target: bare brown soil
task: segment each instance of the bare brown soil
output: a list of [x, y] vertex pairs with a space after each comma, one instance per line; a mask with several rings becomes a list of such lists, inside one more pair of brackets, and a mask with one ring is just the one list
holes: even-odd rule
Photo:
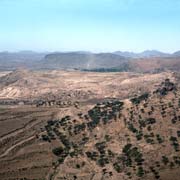
[[[35, 180], [56, 180], [63, 179], [94, 180], [149, 179], [157, 179], [168, 180], [180, 178], [178, 173], [180, 165], [180, 151], [179, 147], [180, 139], [177, 132], [180, 131], [180, 94], [178, 77], [175, 73], [169, 72], [154, 74], [122, 73], [101, 73], [70, 71], [41, 71], [37, 72], [23, 71], [17, 71], [9, 73], [9, 72], [0, 75], [0, 102], [13, 101], [18, 100], [19, 103], [24, 100], [35, 101], [43, 101], [47, 103], [39, 106], [35, 103], [27, 105], [21, 103], [8, 105], [10, 104], [0, 104], [0, 179], [5, 180], [18, 180], [22, 179]], [[91, 110], [101, 114], [100, 120], [97, 124], [90, 113]], [[63, 106], [59, 106], [55, 103], [48, 103], [47, 102], [61, 101], [66, 104]], [[148, 93], [148, 97], [139, 101], [138, 100], [143, 93]], [[160, 84], [169, 78], [173, 85]], [[58, 154], [54, 153], [54, 149], [60, 147], [62, 151]], [[128, 144], [132, 144], [128, 152], [123, 151]], [[162, 159], [163, 155], [168, 158], [168, 162], [164, 163]], [[65, 103], [69, 101], [76, 102], [71, 104]], [[88, 152], [96, 154], [91, 156]], [[97, 121], [98, 116], [94, 115]], [[165, 90], [162, 87], [167, 86]], [[135, 96], [136, 100], [132, 101]]]

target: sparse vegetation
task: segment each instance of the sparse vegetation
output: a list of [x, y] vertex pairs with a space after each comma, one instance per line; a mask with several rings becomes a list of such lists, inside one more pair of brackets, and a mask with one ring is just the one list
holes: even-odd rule
[[148, 99], [149, 95], [149, 93], [144, 93], [144, 94], [139, 96], [139, 97], [132, 98], [131, 101], [131, 102], [135, 104], [139, 104], [140, 102]]
[[[121, 86], [124, 82], [124, 89], [114, 83], [113, 88], [111, 83], [108, 84], [108, 89], [99, 90], [95, 87], [89, 90], [87, 84], [78, 89], [86, 87], [90, 92], [86, 92], [81, 100], [82, 90], [74, 92], [74, 90], [59, 97], [52, 95], [53, 101], [48, 94], [47, 99], [43, 101], [42, 105], [30, 107], [28, 113], [17, 107], [2, 111], [1, 124], [12, 121], [15, 118], [16, 123], [23, 122], [21, 126], [14, 125], [16, 129], [1, 139], [0, 149], [3, 160], [0, 165], [1, 169], [5, 167], [8, 170], [0, 172], [0, 178], [7, 176], [8, 173], [17, 179], [16, 172], [21, 178], [21, 174], [32, 171], [37, 173], [39, 177], [44, 177], [44, 175], [61, 179], [79, 179], [79, 175], [85, 174], [88, 178], [93, 175], [88, 172], [96, 172], [98, 168], [98, 177], [106, 179], [110, 178], [119, 179], [122, 177], [126, 179], [147, 179], [153, 174], [155, 179], [161, 179], [160, 175], [171, 168], [172, 172], [180, 167], [179, 144], [180, 138], [179, 121], [180, 123], [179, 104], [179, 88], [173, 77], [173, 84], [170, 79], [161, 84], [158, 79], [165, 79], [166, 73], [162, 75], [157, 74], [151, 75], [154, 79], [148, 82], [144, 81], [145, 85], [135, 82], [122, 81], [123, 78], [119, 79], [119, 74], [115, 82], [120, 82]], [[26, 162], [31, 162], [32, 167], [27, 163], [27, 168], [15, 170], [12, 167], [16, 161], [23, 167], [22, 162]], [[95, 78], [88, 80], [93, 84], [96, 79], [94, 73], [90, 73], [88, 78]], [[78, 101], [78, 106], [69, 106], [68, 102], [75, 102]], [[133, 81], [139, 78], [139, 74], [132, 74]], [[108, 72], [107, 78], [116, 78], [112, 72], [111, 76]], [[59, 102], [67, 104], [63, 106], [55, 104]], [[103, 89], [107, 85], [103, 80]], [[15, 154], [13, 161], [10, 156]], [[6, 158], [8, 158], [9, 165], [7, 166]], [[102, 73], [97, 77], [101, 79]], [[172, 76], [167, 71], [168, 77]], [[14, 128], [8, 126], [9, 130]], [[158, 91], [153, 90], [158, 87]], [[10, 136], [12, 132], [15, 136]], [[42, 175], [38, 174], [42, 170]], [[35, 179], [34, 174], [31, 179]], [[134, 94], [140, 94], [135, 97]], [[122, 98], [121, 102], [118, 98]], [[37, 102], [41, 103], [41, 99]], [[68, 173], [72, 169], [72, 173]], [[96, 86], [101, 86], [96, 83]], [[141, 77], [143, 80], [143, 73]], [[117, 98], [111, 98], [112, 96]]]

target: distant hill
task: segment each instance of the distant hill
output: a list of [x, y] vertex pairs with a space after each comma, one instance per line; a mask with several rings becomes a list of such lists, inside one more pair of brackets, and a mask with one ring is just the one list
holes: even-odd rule
[[131, 52], [125, 51], [118, 51], [114, 52], [114, 54], [126, 57], [131, 58], [137, 58], [138, 57], [138, 53]]
[[8, 52], [0, 52], [0, 61], [4, 61], [8, 60], [6, 61], [18, 62], [33, 61], [42, 60], [40, 59], [44, 58], [45, 55], [49, 53], [39, 53], [31, 51], [21, 51], [19, 52], [14, 52], [16, 53]]
[[176, 51], [178, 52], [173, 53], [174, 56], [180, 56], [180, 51]]
[[128, 58], [110, 53], [101, 53], [97, 54], [87, 53], [72, 52], [70, 53], [55, 53], [47, 55], [45, 57], [41, 62], [44, 68], [48, 68], [57, 69], [57, 68], [62, 69], [84, 69], [103, 68], [109, 68], [119, 66], [128, 61]]
[[141, 57], [167, 57], [171, 56], [171, 54], [165, 53], [155, 50], [149, 50], [145, 51], [141, 53], [140, 54]]
[[31, 51], [23, 51], [15, 53], [5, 52], [0, 52], [0, 71], [14, 70], [20, 68], [25, 68], [33, 70], [50, 69], [48, 70], [57, 69], [74, 69], [91, 71], [106, 72], [130, 71], [133, 72], [155, 72], [171, 70], [172, 71], [180, 71], [180, 50], [172, 54], [164, 53], [159, 51], [153, 50], [148, 50], [141, 53], [128, 52], [128, 51], [123, 52], [119, 51], [111, 53], [93, 53], [84, 51], [70, 52], [58, 52], [50, 53], [46, 52], [42, 53], [38, 53]]
[[141, 58], [134, 61], [130, 61], [128, 65], [129, 65], [129, 69], [134, 72], [156, 72], [171, 71], [179, 71], [180, 69], [180, 58], [176, 57], [169, 57], [165, 58], [159, 57], [161, 58], [155, 57], [157, 58]]
[[44, 58], [45, 55], [49, 53], [39, 53], [31, 51], [22, 51], [20, 52], [13, 52], [15, 53], [9, 52], [0, 52], [0, 70], [13, 70], [21, 67], [22, 68], [30, 68], [34, 66], [34, 63], [38, 63], [36, 62], [39, 61]]
[[129, 52], [127, 51], [121, 52], [123, 51], [117, 51], [113, 53], [119, 55], [126, 57], [133, 58], [143, 58], [158, 57], [169, 57], [174, 55], [166, 53], [165, 53], [155, 50], [148, 50], [144, 51], [140, 53]]

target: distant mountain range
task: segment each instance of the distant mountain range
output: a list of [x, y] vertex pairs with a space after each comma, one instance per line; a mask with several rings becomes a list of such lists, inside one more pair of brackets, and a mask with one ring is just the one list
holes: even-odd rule
[[40, 59], [44, 58], [45, 55], [49, 53], [47, 52], [41, 53], [30, 51], [22, 51], [18, 52], [0, 52], [0, 61], [5, 61], [5, 60], [13, 62], [20, 62], [33, 61], [42, 60]]
[[23, 51], [19, 52], [0, 52], [0, 70], [13, 70], [21, 67], [30, 68], [34, 66], [34, 64], [43, 59], [47, 53], [39, 53], [31, 51]]
[[173, 54], [175, 56], [180, 56], [180, 51], [178, 51]]
[[117, 51], [113, 53], [119, 55], [126, 57], [133, 58], [144, 58], [159, 57], [173, 57], [180, 56], [180, 51], [178, 51], [174, 53], [170, 54], [171, 53], [166, 53], [155, 50], [146, 50], [146, 51], [139, 53], [130, 52], [126, 51]]
[[137, 53], [125, 51], [126, 52], [118, 51], [110, 53], [93, 53], [84, 51], [70, 52], [60, 52], [48, 53], [50, 52], [39, 53], [31, 51], [23, 51], [14, 53], [6, 52], [0, 52], [0, 70], [14, 70], [18, 68], [24, 68], [37, 70], [38, 69], [70, 69], [106, 71], [138, 71], [143, 72], [165, 70], [175, 70], [177, 71], [180, 66], [180, 51], [171, 54], [158, 51], [154, 50], [148, 50], [141, 53]]

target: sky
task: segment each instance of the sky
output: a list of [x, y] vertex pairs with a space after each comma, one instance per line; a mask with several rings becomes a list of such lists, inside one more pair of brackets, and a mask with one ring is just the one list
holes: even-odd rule
[[22, 50], [45, 51], [92, 51], [96, 52], [129, 51], [140, 52], [146, 50], [150, 50], [154, 49], [166, 52], [174, 52], [180, 50], [180, 0], [0, 0], [0, 51], [18, 51]]

